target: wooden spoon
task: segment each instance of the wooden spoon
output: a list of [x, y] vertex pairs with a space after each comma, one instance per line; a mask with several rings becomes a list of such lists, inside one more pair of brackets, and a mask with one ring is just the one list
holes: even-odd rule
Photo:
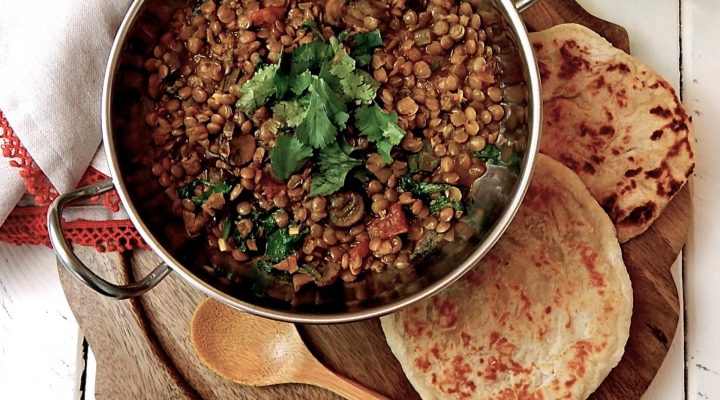
[[200, 359], [206, 366], [224, 378], [240, 384], [254, 386], [263, 386], [288, 383], [303, 383], [325, 388], [351, 400], [389, 399], [333, 372], [319, 362], [306, 346], [294, 325], [253, 316], [236, 310], [211, 299], [205, 299], [195, 310], [191, 323], [191, 340]]

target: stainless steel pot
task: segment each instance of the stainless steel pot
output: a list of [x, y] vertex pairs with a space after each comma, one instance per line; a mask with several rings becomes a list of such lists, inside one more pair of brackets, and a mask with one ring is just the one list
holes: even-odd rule
[[[104, 144], [113, 178], [57, 197], [49, 210], [47, 220], [51, 241], [61, 262], [75, 277], [100, 294], [120, 299], [139, 296], [151, 289], [173, 271], [193, 287], [230, 306], [260, 316], [294, 323], [340, 323], [381, 316], [433, 295], [458, 279], [477, 263], [499, 239], [520, 206], [531, 177], [533, 164], [539, 145], [541, 113], [540, 81], [535, 57], [519, 12], [530, 6], [536, 0], [475, 0], [486, 5], [497, 17], [497, 22], [502, 29], [497, 40], [502, 40], [506, 55], [503, 66], [522, 80], [526, 96], [524, 102], [514, 108], [521, 122], [505, 129], [511, 140], [522, 142], [525, 151], [519, 174], [510, 176], [490, 169], [479, 193], [484, 204], [500, 201], [493, 209], [484, 209], [486, 226], [473, 240], [457, 245], [446, 254], [421, 267], [422, 272], [413, 278], [390, 277], [391, 287], [372, 298], [352, 305], [344, 304], [316, 310], [295, 310], [231, 292], [177, 258], [178, 251], [162, 231], [169, 229], [155, 213], [161, 207], [146, 199], [145, 190], [134, 183], [142, 172], [142, 166], [133, 165], [132, 154], [142, 148], [131, 136], [143, 127], [142, 117], [138, 125], [132, 122], [139, 119], [127, 115], [126, 111], [141, 107], [140, 93], [128, 89], [135, 52], [157, 40], [163, 12], [168, 14], [177, 3], [164, 0], [135, 0], [122, 23], [112, 48], [105, 76], [102, 100], [102, 121]], [[75, 200], [100, 194], [115, 188], [137, 230], [162, 261], [149, 275], [130, 285], [113, 284], [97, 276], [75, 255], [62, 233], [61, 218], [64, 207]]]

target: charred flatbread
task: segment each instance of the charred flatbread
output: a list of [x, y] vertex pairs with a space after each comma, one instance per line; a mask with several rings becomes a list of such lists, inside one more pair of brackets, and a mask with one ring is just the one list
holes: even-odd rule
[[459, 281], [438, 295], [381, 319], [387, 341], [410, 381], [423, 399], [584, 399], [595, 390], [621, 358], [628, 338], [632, 308], [632, 289], [612, 223], [573, 171], [546, 156], [540, 155], [536, 165], [536, 171], [522, 206], [505, 234], [481, 263]]
[[616, 48], [592, 30], [577, 24], [564, 24], [530, 35], [538, 59], [543, 91], [543, 123], [541, 151], [575, 171], [608, 214], [615, 225], [620, 242], [624, 242], [644, 232], [660, 214], [672, 198], [684, 185], [694, 170], [694, 141], [691, 131], [691, 120], [671, 85], [641, 61]]

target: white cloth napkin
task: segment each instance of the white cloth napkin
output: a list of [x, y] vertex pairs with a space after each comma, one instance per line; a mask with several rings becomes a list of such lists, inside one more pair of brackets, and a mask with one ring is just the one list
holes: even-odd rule
[[[102, 81], [111, 46], [118, 28], [130, 4], [131, 0], [39, 0], [2, 2], [0, 6], [0, 109], [29, 153], [57, 190], [62, 193], [74, 189], [92, 161], [101, 141], [100, 101]], [[8, 160], [0, 158], [0, 225], [26, 191], [17, 169], [9, 167]], [[94, 165], [104, 165], [101, 161]]]

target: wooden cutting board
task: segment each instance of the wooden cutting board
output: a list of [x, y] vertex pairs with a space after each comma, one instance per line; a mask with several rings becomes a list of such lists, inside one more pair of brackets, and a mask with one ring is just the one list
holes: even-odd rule
[[[246, 387], [224, 380], [202, 365], [193, 351], [189, 338], [189, 325], [193, 311], [204, 296], [173, 274], [140, 299], [117, 301], [97, 295], [72, 278], [63, 267], [59, 267], [62, 284], [71, 307], [97, 358], [96, 398], [117, 400], [132, 399], [338, 399], [336, 395], [322, 389], [301, 385], [285, 385], [263, 388]], [[624, 357], [592, 397], [596, 399], [639, 399], [650, 384], [665, 357], [677, 327], [679, 306], [678, 296], [670, 268], [686, 240], [691, 214], [690, 192], [685, 186], [647, 233], [622, 246], [624, 258], [633, 284], [634, 306], [630, 337]], [[300, 330], [309, 346], [326, 365], [338, 372], [394, 399], [419, 399], [384, 341], [378, 319], [351, 324], [327, 326], [299, 326]], [[624, 29], [590, 15], [572, 0], [542, 0], [522, 15], [530, 30], [541, 30], [563, 22], [575, 22], [588, 26], [604, 36], [617, 47], [629, 51], [629, 39]], [[90, 248], [77, 249], [80, 257], [106, 279], [126, 283], [146, 274], [160, 261], [150, 251], [137, 251], [120, 255], [115, 253], [101, 254]]]

